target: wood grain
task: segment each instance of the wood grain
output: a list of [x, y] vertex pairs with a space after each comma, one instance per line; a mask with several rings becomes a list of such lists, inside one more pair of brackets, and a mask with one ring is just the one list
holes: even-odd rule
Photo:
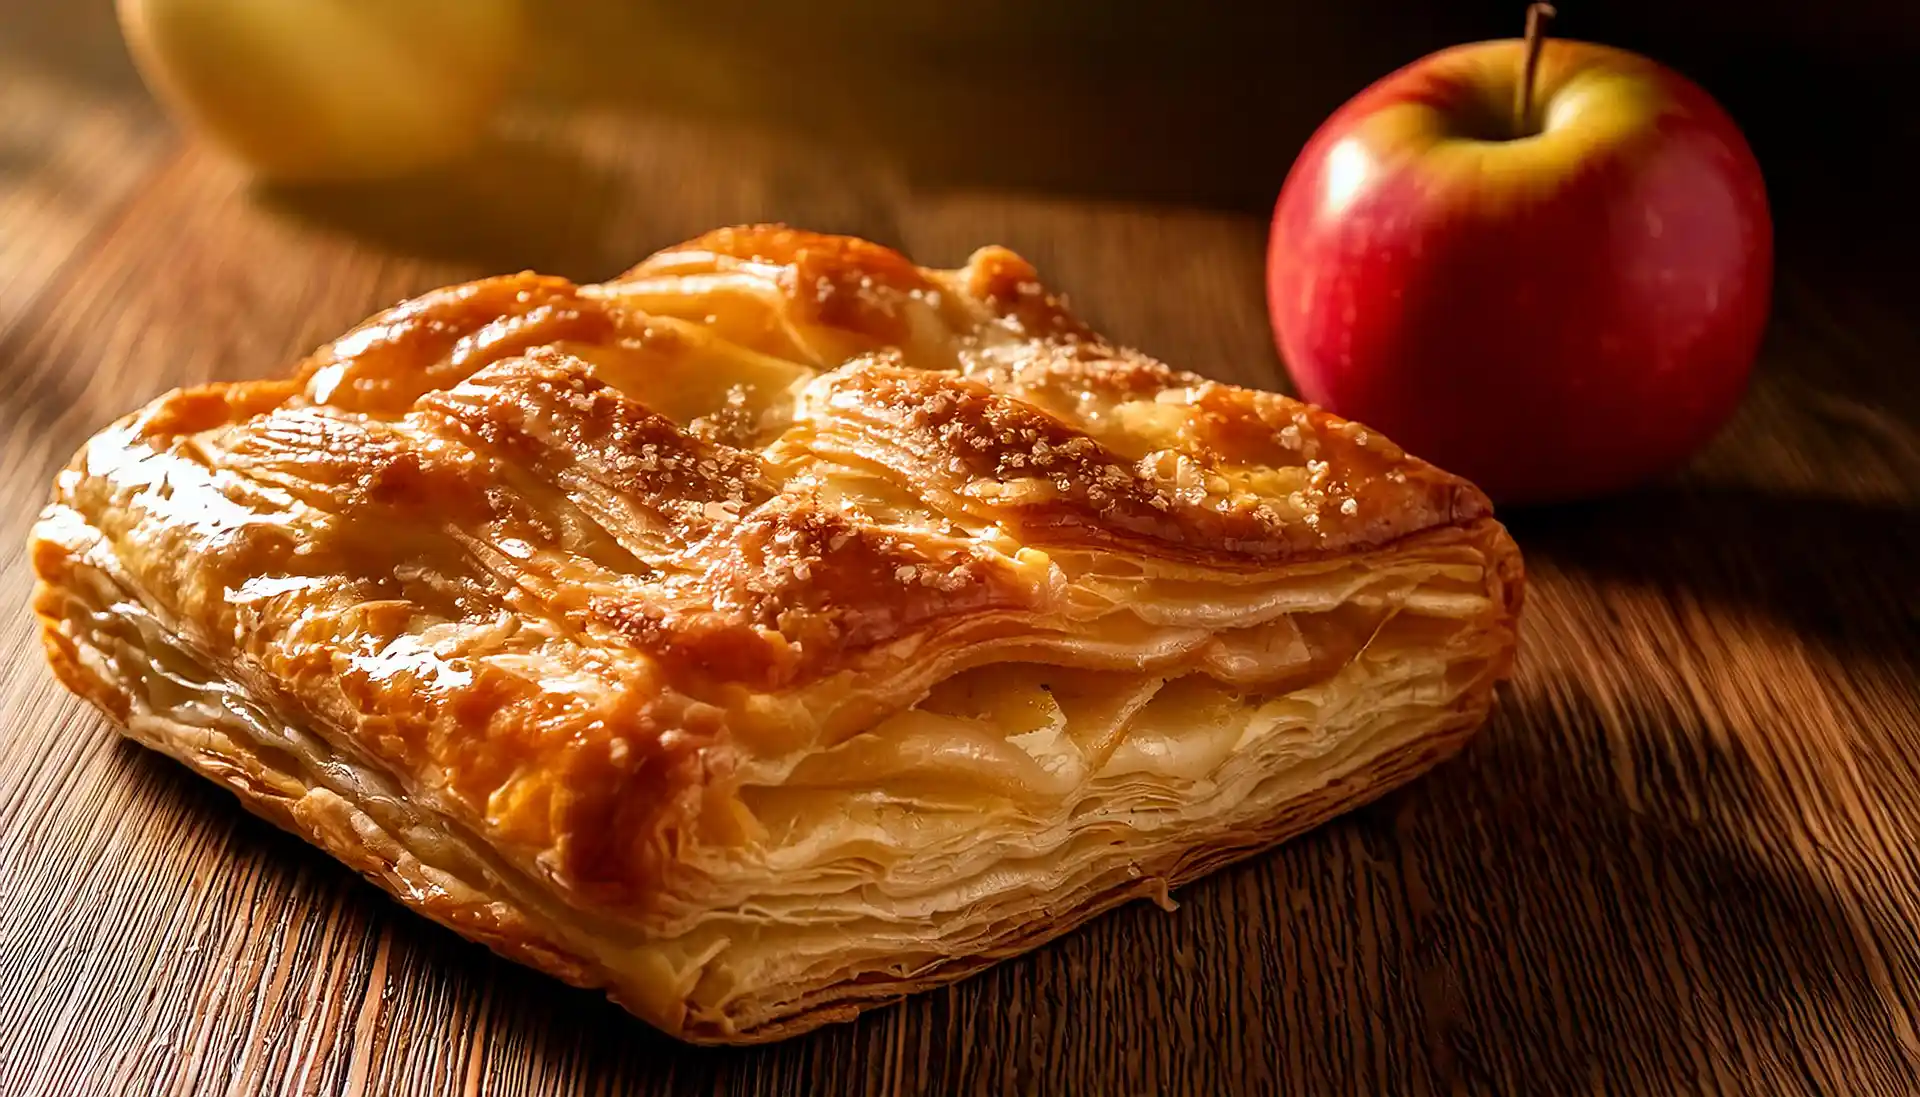
[[1920, 410], [1910, 372], [1920, 355], [1912, 281], [1810, 248], [1788, 254], [1760, 377], [1738, 420], [1682, 478], [1628, 498], [1510, 515], [1533, 575], [1520, 670], [1491, 724], [1463, 756], [1397, 796], [1181, 892], [1176, 913], [1140, 905], [968, 982], [781, 1045], [742, 1051], [690, 1050], [658, 1036], [598, 999], [513, 967], [417, 918], [171, 763], [125, 744], [49, 679], [26, 621], [22, 542], [50, 474], [92, 429], [167, 386], [269, 372], [378, 307], [435, 284], [525, 266], [591, 279], [716, 223], [770, 218], [867, 235], [944, 263], [989, 240], [1026, 252], [1102, 327], [1176, 363], [1234, 380], [1282, 386], [1258, 289], [1265, 224], [1259, 215], [1027, 192], [920, 177], [872, 145], [844, 146], [746, 122], [626, 109], [519, 118], [473, 169], [400, 185], [262, 190], [201, 146], [174, 136], [112, 65], [42, 68], [0, 52], [0, 1094], [545, 1094], [1912, 1093], [1920, 1088]]

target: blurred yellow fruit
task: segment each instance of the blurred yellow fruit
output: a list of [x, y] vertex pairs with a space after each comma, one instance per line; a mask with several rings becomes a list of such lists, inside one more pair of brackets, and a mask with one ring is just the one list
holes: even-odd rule
[[264, 175], [282, 179], [360, 178], [407, 173], [454, 157], [475, 145], [503, 93], [524, 39], [518, 0], [119, 0], [120, 22], [137, 63], [151, 86], [172, 109]]

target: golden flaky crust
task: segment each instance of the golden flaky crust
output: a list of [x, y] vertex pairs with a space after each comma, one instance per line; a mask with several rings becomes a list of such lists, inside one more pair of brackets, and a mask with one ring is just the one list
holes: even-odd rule
[[1279, 395], [1213, 383], [1108, 344], [1071, 316], [1018, 256], [989, 247], [958, 271], [930, 271], [866, 241], [756, 226], [719, 231], [659, 254], [600, 286], [526, 274], [446, 288], [392, 308], [311, 356], [291, 378], [172, 392], [97, 435], [61, 475], [32, 547], [48, 655], [59, 677], [143, 741], [232, 787], [252, 809], [336, 854], [426, 915], [569, 982], [604, 987], [648, 1021], [691, 1040], [762, 1040], [802, 1030], [1036, 945], [1122, 900], [1164, 889], [1334, 815], [1431, 765], [1479, 724], [1512, 657], [1521, 561], [1481, 493], [1361, 427]]

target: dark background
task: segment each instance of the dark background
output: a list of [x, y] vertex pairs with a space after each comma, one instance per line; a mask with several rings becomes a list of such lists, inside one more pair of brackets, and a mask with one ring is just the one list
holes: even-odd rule
[[[852, 0], [790, 4], [753, 0], [620, 4], [564, 0], [545, 8], [546, 59], [536, 85], [561, 95], [641, 96], [698, 114], [732, 116], [882, 148], [908, 163], [921, 184], [997, 184], [1249, 210], [1269, 205], [1294, 156], [1318, 122], [1366, 83], [1447, 44], [1518, 35], [1525, 4], [1484, 0], [1298, 0], [1276, 3], [1148, 3], [1141, 0], [987, 0], [966, 4]], [[1860, 235], [1870, 243], [1913, 228], [1913, 180], [1898, 167], [1919, 134], [1920, 5], [1902, 0], [1751, 2], [1737, 0], [1566, 0], [1553, 33], [1626, 47], [1678, 68], [1720, 98], [1756, 146], [1778, 206], [1830, 225], [1822, 235]]]
[[[704, 121], [729, 121], [885, 153], [909, 167], [917, 185], [993, 185], [1251, 211], [1270, 204], [1295, 154], [1320, 120], [1356, 91], [1398, 66], [1453, 43], [1518, 35], [1526, 6], [1516, 0], [1296, 0], [1262, 3], [1150, 3], [1143, 0], [806, 0], [527, 0], [536, 25], [527, 88], [539, 97], [637, 103]], [[1903, 0], [1565, 0], [1552, 32], [1633, 49], [1677, 68], [1716, 95], [1744, 128], [1763, 164], [1777, 208], [1819, 222], [1823, 243], [1894, 256], [1875, 245], [1914, 234], [1914, 183], [1904, 162], [1920, 131], [1920, 4]], [[12, 54], [61, 71], [119, 85], [135, 79], [123, 60], [99, 49], [103, 36], [116, 36], [109, 4], [35, 4], [0, 28], [0, 66]], [[1790, 247], [1799, 226], [1788, 216], [1780, 228]]]

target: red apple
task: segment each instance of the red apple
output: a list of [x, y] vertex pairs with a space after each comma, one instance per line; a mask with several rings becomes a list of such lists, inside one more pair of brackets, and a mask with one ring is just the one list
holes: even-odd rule
[[1477, 482], [1498, 500], [1527, 501], [1590, 495], [1632, 485], [1684, 461], [1728, 419], [1744, 390], [1768, 311], [1773, 234], [1759, 168], [1737, 127], [1703, 90], [1667, 68], [1622, 50], [1562, 39], [1543, 43], [1526, 119], [1517, 118], [1524, 43], [1508, 40], [1462, 46], [1429, 56], [1386, 77], [1343, 106], [1313, 136], [1289, 174], [1274, 214], [1268, 269], [1269, 306], [1280, 349], [1304, 398], [1384, 431], [1404, 448]]

